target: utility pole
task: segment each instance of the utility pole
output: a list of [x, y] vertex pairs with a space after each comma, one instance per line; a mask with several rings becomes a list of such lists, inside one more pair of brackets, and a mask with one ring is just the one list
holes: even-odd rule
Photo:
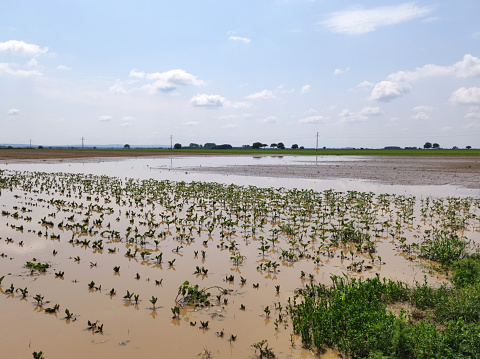
[[82, 149], [84, 149], [84, 142], [85, 138], [83, 137], [81, 138], [82, 142]]
[[30, 146], [28, 147], [32, 148], [32, 140], [30, 138]]
[[317, 132], [316, 137], [316, 151], [318, 151], [318, 146], [319, 132]]
[[173, 135], [171, 135], [170, 138], [171, 146], [171, 150], [173, 150], [173, 144], [172, 146], [173, 141], [172, 143], [173, 139]]

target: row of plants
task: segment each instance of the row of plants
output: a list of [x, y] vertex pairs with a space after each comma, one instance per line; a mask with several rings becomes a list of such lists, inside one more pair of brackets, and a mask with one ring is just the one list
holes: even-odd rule
[[[362, 347], [361, 342], [344, 322], [360, 326], [368, 322], [367, 317], [376, 318], [367, 333], [388, 332], [394, 337], [404, 333], [418, 337], [412, 330], [420, 324], [441, 334], [451, 319], [441, 317], [440, 310], [450, 301], [450, 310], [468, 326], [476, 324], [471, 318], [453, 311], [453, 304], [471, 296], [474, 285], [462, 272], [476, 271], [475, 241], [466, 237], [473, 233], [478, 235], [480, 202], [472, 198], [427, 198], [353, 191], [343, 192], [227, 185], [212, 183], [122, 179], [103, 176], [0, 171], [0, 191], [8, 192], [15, 201], [2, 209], [2, 226], [8, 234], [0, 246], [8, 252], [13, 246], [18, 253], [37, 241], [46, 240], [54, 244], [52, 261], [31, 260], [13, 275], [22, 275], [25, 268], [40, 281], [46, 276], [55, 274], [55, 278], [72, 280], [71, 267], [55, 265], [55, 272], [48, 271], [53, 262], [74, 263], [90, 273], [87, 293], [102, 293], [102, 287], [94, 273], [107, 270], [114, 276], [121, 276], [128, 289], [121, 302], [127, 306], [134, 301], [136, 309], [145, 297], [154, 306], [148, 308], [154, 319], [157, 311], [171, 311], [177, 325], [193, 311], [200, 319], [200, 327], [206, 331], [215, 324], [207, 317], [208, 307], [215, 306], [228, 313], [235, 310], [226, 304], [232, 287], [240, 298], [253, 295], [261, 287], [270, 287], [270, 295], [260, 299], [263, 308], [256, 310], [255, 316], [261, 315], [277, 331], [289, 324], [282, 310], [274, 306], [279, 318], [273, 320], [273, 301], [287, 293], [292, 297], [289, 308], [295, 330], [301, 335], [304, 345], [311, 348], [335, 347], [350, 357], [381, 355], [401, 356], [403, 344], [384, 344], [378, 349], [370, 344], [359, 355], [355, 350]], [[384, 256], [385, 247], [404, 257], [413, 266], [420, 267], [419, 258], [440, 263], [451, 272], [457, 298], [448, 286], [436, 288], [426, 283], [414, 285], [377, 278], [360, 280], [390, 266], [390, 257]], [[161, 289], [163, 280], [150, 270], [162, 271], [168, 286], [177, 282], [174, 293], [159, 295], [157, 291], [147, 293], [130, 281], [152, 280], [150, 291]], [[333, 286], [318, 285], [315, 276], [334, 269], [345, 273], [346, 277], [333, 276]], [[260, 340], [255, 347], [260, 356], [270, 356], [271, 348]], [[348, 313], [342, 305], [351, 306], [352, 317], [327, 314], [330, 309]], [[299, 281], [284, 281], [286, 274], [294, 270], [300, 272]], [[192, 269], [190, 277], [176, 274], [175, 267]], [[339, 332], [323, 328], [324, 322], [343, 327]], [[405, 308], [404, 312], [390, 315], [388, 310], [397, 305]], [[244, 315], [250, 315], [242, 302], [234, 307]], [[102, 282], [111, 299], [117, 290]], [[221, 272], [215, 264], [219, 261], [229, 263]], [[124, 277], [126, 267], [137, 274]], [[299, 284], [303, 284], [295, 297], [292, 292]], [[209, 281], [207, 288], [193, 282]], [[216, 336], [223, 337], [224, 329], [218, 328]], [[465, 308], [472, 308], [472, 302], [465, 301]], [[378, 325], [384, 320], [389, 331]], [[363, 313], [361, 318], [355, 319], [354, 312]], [[374, 343], [382, 341], [369, 334]], [[106, 266], [107, 258], [116, 263]], [[230, 342], [235, 341], [236, 335], [230, 334]], [[228, 332], [236, 333], [236, 329], [227, 328]], [[426, 299], [441, 304], [435, 306]]]

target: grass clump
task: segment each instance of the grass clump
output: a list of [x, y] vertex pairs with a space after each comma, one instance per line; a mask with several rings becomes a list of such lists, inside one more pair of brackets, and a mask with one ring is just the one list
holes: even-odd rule
[[456, 287], [463, 288], [471, 285], [480, 283], [480, 256], [472, 256], [472, 257], [461, 260], [457, 262], [453, 265], [454, 270], [454, 274], [452, 280]]
[[423, 258], [439, 262], [443, 265], [450, 265], [454, 262], [458, 261], [467, 257], [467, 247], [468, 243], [456, 234], [442, 231], [434, 235], [433, 238], [425, 240], [420, 249], [420, 254]]
[[[332, 276], [333, 286], [315, 285], [308, 286], [300, 292], [303, 297], [301, 302], [297, 304], [297, 297], [289, 306], [295, 333], [300, 333], [304, 346], [321, 350], [327, 347], [336, 347], [344, 356], [351, 358], [480, 358], [479, 322], [480, 316], [480, 284], [459, 289], [446, 287], [434, 288], [428, 286], [426, 282], [410, 288], [404, 283], [379, 278], [360, 280]], [[413, 307], [412, 313], [422, 312], [421, 320], [415, 321], [421, 317], [402, 309], [397, 316], [388, 309], [390, 304], [399, 302]]]

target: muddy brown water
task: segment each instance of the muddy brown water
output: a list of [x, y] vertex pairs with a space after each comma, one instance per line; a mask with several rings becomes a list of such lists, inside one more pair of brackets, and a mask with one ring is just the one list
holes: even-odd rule
[[[223, 237], [217, 224], [210, 237], [205, 227], [194, 226], [189, 242], [177, 240], [184, 230], [189, 234], [189, 226], [168, 224], [159, 217], [166, 212], [184, 219], [187, 213], [142, 201], [130, 205], [128, 196], [123, 196], [120, 205], [105, 200], [104, 196], [93, 193], [89, 197], [72, 189], [71, 196], [62, 195], [57, 185], [19, 189], [3, 189], [1, 193], [0, 242], [0, 276], [5, 275], [1, 288], [0, 307], [2, 322], [0, 329], [0, 346], [11, 358], [31, 357], [33, 351], [44, 351], [46, 358], [129, 358], [133, 356], [193, 358], [209, 352], [213, 358], [256, 358], [253, 344], [266, 339], [278, 358], [334, 358], [339, 356], [334, 350], [321, 354], [302, 348], [300, 338], [292, 333], [292, 327], [285, 310], [296, 289], [310, 282], [310, 273], [316, 283], [330, 284], [330, 275], [347, 274], [361, 279], [377, 275], [413, 284], [426, 278], [433, 286], [446, 280], [433, 270], [431, 263], [420, 260], [414, 252], [402, 250], [398, 239], [404, 237], [406, 245], [417, 242], [424, 232], [439, 226], [434, 215], [426, 220], [420, 220], [420, 200], [415, 203], [415, 220], [409, 224], [404, 223], [397, 234], [387, 231], [371, 233], [377, 248], [371, 268], [359, 272], [351, 268], [353, 263], [363, 261], [368, 264], [371, 260], [366, 254], [357, 253], [351, 258], [352, 246], [331, 247], [331, 254], [319, 249], [322, 242], [319, 238], [305, 247], [304, 256], [293, 262], [282, 259], [280, 248], [289, 249], [289, 237], [281, 235], [274, 248], [270, 247], [263, 256], [259, 249], [261, 236], [268, 238], [275, 223], [268, 223], [247, 238], [239, 223], [234, 234]], [[179, 286], [186, 280], [203, 288], [218, 286], [229, 291], [217, 301], [218, 289], [210, 289], [212, 306], [202, 308], [187, 306], [181, 308], [179, 319], [173, 318], [171, 308], [175, 306]], [[153, 228], [156, 234], [164, 233], [157, 247], [151, 239], [146, 244], [126, 243], [127, 227], [137, 228], [140, 234]], [[461, 234], [476, 243], [480, 242], [479, 221], [473, 216]], [[392, 202], [388, 207], [392, 214], [378, 211], [376, 221], [402, 222], [397, 216], [398, 207]], [[30, 272], [24, 265], [33, 259], [51, 265], [45, 273]], [[91, 232], [84, 234], [65, 228], [66, 224], [81, 223], [88, 215]], [[15, 288], [29, 288], [26, 299], [17, 291], [11, 294], [5, 292], [12, 283]], [[104, 325], [102, 334], [87, 329], [87, 321]], [[100, 233], [108, 229], [120, 232], [120, 239], [110, 239]], [[122, 299], [127, 290], [139, 295], [138, 303]], [[257, 269], [270, 261], [280, 264], [276, 270]], [[148, 226], [145, 214], [156, 214], [156, 227]], [[44, 309], [60, 304], [58, 313], [48, 315]], [[480, 215], [477, 203], [473, 201], [468, 213]], [[246, 258], [236, 266], [231, 258], [239, 253]], [[196, 266], [208, 268], [207, 275], [194, 274]], [[93, 249], [93, 241], [103, 240], [103, 250]], [[125, 253], [136, 248], [140, 249], [134, 258], [125, 257]], [[43, 306], [39, 306], [33, 298], [37, 294], [44, 296]], [[88, 205], [98, 205], [112, 210], [88, 210]], [[163, 252], [163, 262], [156, 265], [154, 257]], [[64, 319], [67, 307], [75, 316], [69, 320]], [[64, 200], [66, 204], [59, 206], [48, 202], [52, 200]], [[53, 222], [53, 226], [41, 225], [41, 218]], [[149, 300], [153, 296], [158, 297], [155, 310]], [[196, 208], [194, 212], [209, 217], [205, 210]], [[152, 252], [142, 259], [140, 253], [143, 249]], [[339, 225], [339, 218], [331, 218], [329, 224]], [[202, 321], [209, 322], [208, 329], [200, 329]], [[226, 248], [233, 240], [238, 250]], [[94, 220], [103, 220], [102, 225], [92, 226]], [[120, 266], [119, 275], [114, 274], [113, 266]], [[283, 314], [283, 321], [275, 324], [279, 314]], [[91, 242], [87, 245], [77, 244], [75, 240]], [[117, 293], [114, 297], [108, 294], [113, 287]], [[54, 274], [61, 271], [65, 272], [62, 279]], [[228, 275], [234, 275], [234, 281], [225, 281]], [[271, 312], [268, 318], [264, 310], [267, 305]], [[89, 290], [88, 284], [93, 281], [96, 288]], [[310, 228], [313, 224], [307, 220], [306, 227]], [[242, 285], [241, 276], [248, 281]], [[167, 263], [176, 259], [172, 267]], [[276, 308], [279, 302], [282, 307], [281, 311]], [[74, 221], [68, 220], [74, 214]], [[130, 211], [136, 215], [126, 215]]]

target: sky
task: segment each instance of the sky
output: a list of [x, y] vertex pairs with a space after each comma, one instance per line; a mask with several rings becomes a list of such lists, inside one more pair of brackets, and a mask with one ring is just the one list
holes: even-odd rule
[[310, 148], [318, 147], [337, 148], [349, 147], [380, 148], [385, 146], [422, 147], [425, 142], [437, 143], [443, 148], [480, 146], [480, 0], [403, 1], [285, 0], [159, 0], [155, 1], [89, 0], [19, 0], [2, 2], [0, 10], [0, 144], [65, 145], [92, 145], [125, 144], [136, 145], [203, 144], [209, 142], [239, 146], [259, 141], [266, 144], [282, 142], [289, 148], [293, 143]]

